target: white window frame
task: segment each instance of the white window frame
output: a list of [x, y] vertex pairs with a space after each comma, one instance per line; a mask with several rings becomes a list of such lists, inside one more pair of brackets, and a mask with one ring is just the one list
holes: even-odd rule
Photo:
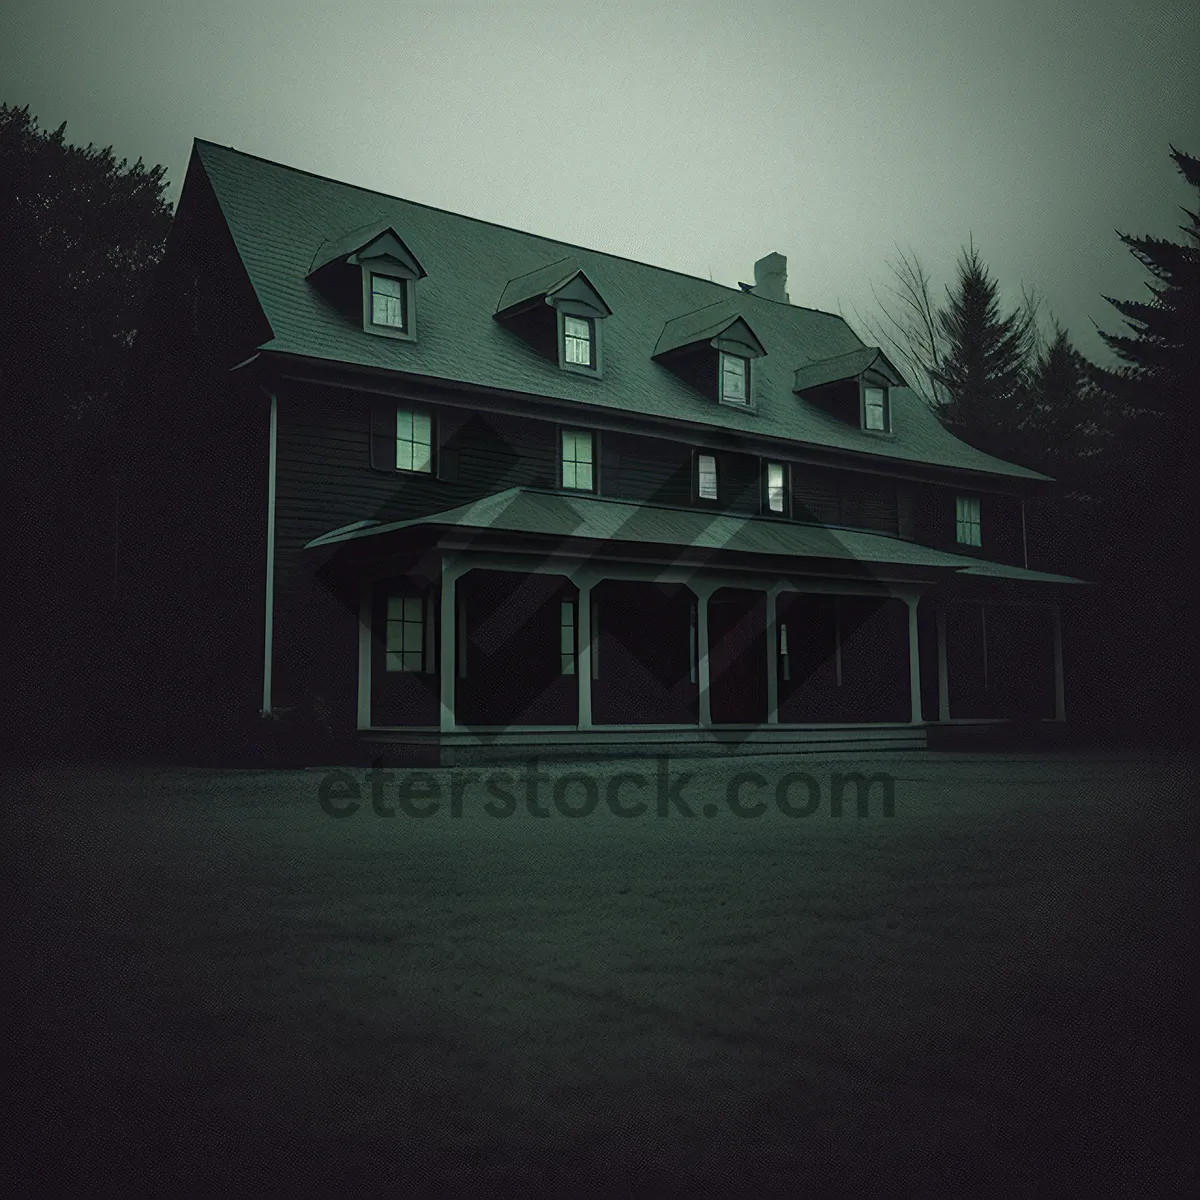
[[[594, 368], [596, 361], [595, 334], [595, 322], [592, 318], [576, 316], [563, 313], [562, 317], [563, 325], [564, 364], [572, 367], [583, 368]], [[573, 352], [577, 352], [581, 345], [586, 349], [586, 359], [572, 358]], [[572, 332], [572, 322], [583, 327], [584, 333]]]
[[[716, 502], [719, 498], [719, 477], [716, 456], [710, 453], [696, 452], [696, 499]], [[707, 478], [711, 478], [711, 493], [707, 495], [705, 488]], [[711, 472], [706, 472], [705, 463], [711, 464]]]
[[433, 461], [433, 425], [431, 413], [420, 409], [407, 409], [398, 407], [396, 413], [396, 469], [410, 472], [431, 474]]
[[388, 595], [386, 603], [384, 640], [385, 672], [421, 673], [425, 672], [426, 636], [426, 608], [424, 598], [416, 593], [405, 592]]
[[[863, 388], [863, 429], [874, 432], [890, 432], [888, 388], [870, 384], [865, 384]], [[872, 412], [878, 412], [880, 425], [876, 426], [871, 423], [871, 416]], [[879, 402], [877, 406], [872, 404], [870, 398], [873, 392], [879, 395]]]
[[[719, 351], [719, 398], [721, 403], [742, 408], [750, 407], [751, 385], [751, 361], [748, 357], [732, 354], [726, 351]], [[726, 390], [726, 371], [727, 363], [741, 363], [741, 373], [743, 394], [741, 398], [730, 397]]]
[[[559, 484], [563, 489], [593, 493], [596, 491], [596, 437], [594, 431], [560, 426]], [[587, 458], [579, 458], [580, 444], [587, 444]], [[581, 471], [585, 471], [586, 483], [580, 483]], [[586, 443], [581, 443], [580, 439], [586, 439]]]
[[[768, 460], [765, 465], [766, 508], [768, 512], [782, 515], [786, 515], [787, 505], [788, 477], [787, 464], [781, 462]], [[777, 470], [779, 474], [779, 484], [772, 484], [772, 473]]]
[[980, 497], [965, 495], [956, 495], [956, 540], [958, 544], [974, 547], [982, 547], [981, 512]]

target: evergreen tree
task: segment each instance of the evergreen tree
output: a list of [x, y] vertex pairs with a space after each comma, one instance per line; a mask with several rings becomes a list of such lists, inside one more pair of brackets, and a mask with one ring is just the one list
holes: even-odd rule
[[1098, 382], [1124, 406], [1130, 419], [1140, 427], [1149, 456], [1157, 458], [1161, 453], [1186, 446], [1193, 453], [1199, 427], [1195, 356], [1200, 344], [1200, 159], [1171, 147], [1171, 158], [1187, 182], [1197, 189], [1197, 211], [1183, 210], [1189, 221], [1180, 227], [1184, 242], [1118, 233], [1118, 237], [1155, 278], [1147, 284], [1152, 298], [1148, 301], [1105, 299], [1123, 316], [1129, 332], [1100, 335], [1123, 362], [1116, 370], [1094, 372]]
[[961, 252], [955, 289], [947, 288], [947, 303], [937, 314], [939, 330], [946, 342], [945, 354], [930, 377], [944, 388], [949, 397], [939, 414], [953, 433], [979, 448], [1003, 456], [1017, 449], [1023, 390], [1036, 327], [1030, 310], [1017, 310], [1001, 315], [997, 282], [991, 278], [972, 243]]

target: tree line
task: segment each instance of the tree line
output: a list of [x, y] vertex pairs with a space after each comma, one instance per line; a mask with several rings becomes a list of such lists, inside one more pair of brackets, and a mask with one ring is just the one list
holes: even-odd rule
[[[1196, 632], [1195, 475], [1197, 392], [1192, 364], [1200, 337], [1200, 200], [1181, 228], [1182, 240], [1117, 234], [1150, 275], [1147, 299], [1108, 299], [1125, 328], [1100, 334], [1119, 360], [1110, 368], [1088, 362], [1056, 323], [1044, 335], [1035, 295], [1008, 312], [972, 239], [962, 250], [954, 283], [937, 301], [926, 268], [913, 253], [900, 253], [876, 314], [861, 321], [951, 432], [980, 449], [1059, 479], [1059, 493], [1033, 511], [1029, 565], [1076, 574], [1099, 583], [1077, 612], [1073, 686], [1074, 712], [1112, 734], [1127, 728], [1145, 735], [1194, 722]], [[112, 149], [68, 144], [64, 125], [45, 131], [27, 108], [0, 104], [0, 226], [5, 232], [0, 288], [0, 390], [8, 407], [2, 474], [9, 525], [10, 680], [5, 692], [13, 741], [93, 753], [105, 751], [105, 716], [125, 682], [112, 680], [110, 648], [117, 629], [112, 594], [118, 529], [121, 403], [141, 314], [172, 221], [165, 167], [114, 159]], [[1200, 196], [1200, 160], [1171, 147], [1173, 165]]]

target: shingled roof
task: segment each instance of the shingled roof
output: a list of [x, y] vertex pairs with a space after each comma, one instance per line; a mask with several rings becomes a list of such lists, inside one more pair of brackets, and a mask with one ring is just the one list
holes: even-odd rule
[[[1012, 479], [1044, 480], [1048, 477], [979, 452], [949, 434], [917, 396], [905, 388], [892, 389], [893, 436], [866, 434], [794, 393], [796, 372], [808, 365], [865, 349], [841, 316], [766, 300], [723, 285], [338, 182], [197, 139], [193, 158], [206, 174], [273, 334], [262, 349], [369, 368], [388, 369], [426, 379], [526, 394], [705, 425], [885, 460], [933, 465]], [[428, 272], [419, 284], [420, 336], [411, 342], [372, 336], [344, 316], [306, 279], [318, 254], [357, 236], [353, 231], [390, 226]], [[613, 311], [605, 321], [605, 366], [603, 380], [561, 370], [492, 318], [510, 281], [543, 269], [554, 276], [564, 260], [584, 271]], [[755, 364], [756, 412], [715, 405], [654, 359], [656, 345], [668, 323], [723, 301], [732, 301], [767, 351]]]

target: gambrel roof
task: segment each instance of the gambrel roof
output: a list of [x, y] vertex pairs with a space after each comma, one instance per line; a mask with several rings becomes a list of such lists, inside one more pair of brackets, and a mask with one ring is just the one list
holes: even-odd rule
[[[756, 297], [716, 283], [360, 188], [197, 139], [189, 169], [204, 171], [273, 335], [260, 349], [353, 366], [397, 371], [413, 378], [569, 401], [864, 456], [878, 463], [926, 464], [1015, 480], [1046, 480], [1046, 476], [983, 454], [950, 435], [918, 396], [904, 388], [892, 389], [892, 435], [870, 435], [796, 394], [795, 378], [807, 366], [868, 349], [840, 316]], [[321, 257], [370, 229], [389, 229], [420, 264], [420, 337], [412, 341], [374, 337], [347, 319], [307, 277]], [[510, 285], [530, 273], [556, 274], [561, 261], [579, 269], [612, 312], [605, 320], [605, 366], [603, 380], [560, 369], [493, 318]], [[653, 357], [671, 322], [724, 303], [731, 304], [766, 352], [755, 363], [756, 412], [715, 405]]]

